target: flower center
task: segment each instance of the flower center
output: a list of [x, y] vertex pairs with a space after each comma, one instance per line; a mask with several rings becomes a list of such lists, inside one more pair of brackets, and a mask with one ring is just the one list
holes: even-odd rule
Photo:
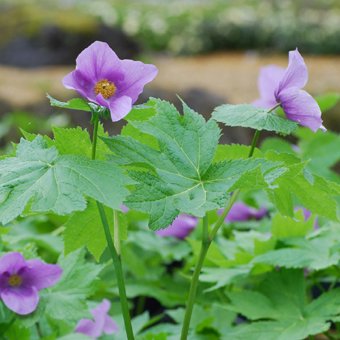
[[106, 99], [108, 99], [114, 95], [116, 91], [116, 87], [114, 83], [106, 79], [104, 79], [97, 82], [94, 87], [94, 91], [96, 95], [101, 94]]
[[13, 287], [17, 287], [21, 285], [22, 283], [22, 279], [19, 275], [13, 274], [15, 275], [11, 275], [8, 279], [8, 284]]

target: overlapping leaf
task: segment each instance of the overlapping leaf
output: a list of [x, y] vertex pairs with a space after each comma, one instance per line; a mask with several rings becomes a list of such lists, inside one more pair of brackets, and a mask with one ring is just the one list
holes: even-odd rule
[[289, 134], [297, 128], [297, 124], [294, 122], [279, 116], [274, 113], [264, 109], [258, 108], [248, 104], [234, 105], [226, 104], [215, 108], [212, 117], [217, 121], [223, 123], [228, 126], [235, 126], [246, 127], [261, 130], [275, 131], [276, 132], [285, 134]]
[[247, 317], [249, 319], [258, 321], [249, 324], [236, 327], [226, 335], [233, 339], [244, 339], [255, 340], [259, 339], [278, 340], [296, 340], [303, 339], [310, 335], [321, 333], [328, 330], [330, 326], [329, 321], [338, 317], [340, 313], [340, 298], [339, 289], [325, 293], [308, 305], [305, 296], [305, 286], [303, 276], [303, 271], [291, 270], [282, 270], [279, 272], [274, 272], [270, 274], [260, 286], [258, 291], [252, 291], [232, 292], [227, 294], [231, 300], [230, 309]]
[[130, 123], [142, 132], [152, 136], [158, 141], [159, 150], [129, 136], [121, 136], [103, 139], [114, 153], [115, 162], [134, 167], [129, 173], [131, 177], [139, 183], [133, 193], [128, 197], [126, 204], [132, 208], [150, 213], [150, 228], [155, 229], [163, 228], [169, 225], [180, 211], [201, 217], [208, 211], [222, 207], [227, 199], [227, 191], [235, 188], [236, 182], [241, 186], [244, 180], [258, 185], [267, 186], [259, 167], [265, 172], [270, 170], [278, 164], [260, 159], [234, 160], [212, 164], [220, 135], [219, 126], [212, 120], [206, 122], [203, 117], [199, 115], [183, 104], [184, 116], [180, 115], [176, 109], [169, 103], [158, 100], [153, 100], [148, 104], [153, 106], [157, 114], [146, 121], [134, 121]]
[[278, 177], [273, 181], [273, 185], [268, 191], [270, 198], [280, 212], [284, 215], [293, 216], [293, 202], [297, 199], [299, 204], [314, 213], [328, 218], [332, 220], [337, 220], [337, 204], [335, 197], [340, 196], [340, 185], [336, 183], [326, 180], [319, 176], [315, 175], [305, 168], [305, 164], [300, 162], [297, 158], [289, 154], [279, 154], [275, 152], [267, 152], [265, 156], [267, 160], [278, 161], [283, 161], [288, 171]]
[[132, 182], [122, 172], [119, 168], [108, 162], [100, 161], [93, 161], [81, 156], [69, 155], [59, 155], [55, 147], [48, 148], [42, 137], [38, 136], [32, 142], [22, 139], [17, 148], [16, 156], [0, 160], [0, 223], [6, 224], [21, 214], [28, 204], [31, 211], [40, 212], [54, 212], [60, 215], [65, 215], [77, 210], [84, 210], [86, 206], [86, 201], [84, 196], [88, 196], [112, 208], [117, 209], [128, 192], [124, 185]]

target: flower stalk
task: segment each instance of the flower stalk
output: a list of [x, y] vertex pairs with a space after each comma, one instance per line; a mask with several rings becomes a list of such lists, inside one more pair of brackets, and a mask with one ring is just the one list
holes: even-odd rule
[[[122, 312], [123, 317], [125, 326], [126, 335], [128, 340], [134, 340], [134, 336], [131, 321], [126, 293], [125, 284], [122, 265], [120, 254], [120, 246], [119, 233], [115, 233], [119, 227], [117, 221], [118, 221], [118, 217], [114, 211], [114, 226], [116, 248], [112, 238], [109, 225], [105, 211], [103, 205], [97, 201], [97, 205], [103, 227], [107, 243], [108, 248], [112, 259], [116, 274], [119, 293]], [[96, 156], [96, 149], [98, 134], [99, 116], [98, 112], [93, 112], [92, 121], [93, 126], [92, 147], [92, 159], [94, 160]]]
[[[203, 225], [202, 240], [200, 252], [198, 260], [196, 264], [190, 286], [188, 299], [181, 335], [181, 340], [186, 340], [188, 335], [190, 323], [191, 318], [196, 296], [200, 273], [206, 256], [210, 246], [219, 229], [222, 225], [226, 217], [231, 209], [233, 205], [236, 201], [240, 192], [239, 188], [233, 192], [230, 198], [227, 205], [224, 209], [221, 215], [217, 221], [209, 235], [209, 228], [208, 219], [206, 215], [203, 219]], [[253, 156], [260, 134], [260, 130], [256, 130], [253, 137], [248, 157], [249, 159]], [[281, 105], [277, 104], [267, 111], [269, 113]]]

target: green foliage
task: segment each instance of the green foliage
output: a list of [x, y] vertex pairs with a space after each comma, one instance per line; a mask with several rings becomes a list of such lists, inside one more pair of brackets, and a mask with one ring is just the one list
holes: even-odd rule
[[256, 340], [263, 337], [270, 340], [282, 340], [303, 339], [310, 335], [314, 335], [328, 330], [330, 326], [329, 321], [338, 316], [340, 311], [340, 296], [339, 291], [333, 291], [325, 293], [311, 303], [307, 303], [306, 298], [306, 289], [302, 271], [294, 270], [281, 270], [267, 275], [265, 279], [260, 285], [258, 291], [229, 292], [228, 296], [231, 301], [230, 309], [247, 317], [248, 319], [258, 321], [247, 325], [237, 327], [227, 335], [234, 339], [245, 339]]
[[91, 112], [92, 110], [88, 102], [81, 98], [74, 98], [66, 102], [63, 102], [56, 99], [49, 95], [47, 95], [47, 97], [50, 101], [50, 105], [56, 107], [84, 111]]
[[60, 320], [77, 321], [81, 318], [89, 316], [88, 307], [85, 301], [85, 299], [95, 292], [96, 285], [95, 287], [96, 280], [103, 267], [89, 262], [84, 259], [85, 254], [84, 250], [78, 250], [65, 257], [61, 257], [58, 263], [63, 268], [63, 274], [61, 280], [42, 296], [43, 300], [41, 306], [44, 310], [42, 311], [55, 320]]
[[[42, 137], [38, 136], [32, 142], [22, 139], [17, 147], [16, 156], [7, 158], [0, 162], [0, 222], [6, 224], [21, 214], [27, 205], [32, 212], [54, 212], [60, 215], [65, 215], [77, 210], [84, 210], [86, 206], [85, 195], [95, 199], [110, 207], [118, 209], [127, 192], [124, 186], [129, 182], [120, 169], [112, 164], [104, 161], [92, 161], [82, 156], [70, 155], [60, 155], [55, 147], [48, 148]], [[111, 185], [116, 187], [112, 190]]]
[[296, 198], [300, 205], [319, 215], [324, 216], [332, 220], [337, 220], [337, 204], [334, 197], [339, 195], [340, 189], [338, 184], [328, 181], [321, 177], [313, 174], [305, 168], [305, 164], [300, 162], [297, 158], [289, 154], [280, 154], [273, 152], [267, 152], [265, 156], [268, 159], [274, 161], [283, 161], [288, 170], [274, 180], [271, 187], [268, 192], [270, 198], [280, 212], [284, 215], [292, 216], [294, 203]]
[[129, 136], [120, 136], [103, 139], [114, 153], [113, 160], [118, 164], [133, 166], [133, 170], [129, 171], [130, 176], [139, 183], [125, 202], [129, 207], [150, 213], [150, 228], [155, 229], [167, 227], [180, 212], [202, 217], [207, 211], [223, 207], [228, 197], [226, 192], [241, 187], [249, 186], [249, 183], [262, 187], [267, 185], [261, 171], [268, 172], [278, 164], [256, 159], [226, 161], [212, 164], [216, 150], [220, 132], [215, 122], [211, 120], [207, 122], [183, 103], [183, 116], [169, 103], [158, 100], [153, 100], [148, 104], [153, 106], [157, 114], [148, 120], [143, 122], [135, 121], [130, 123], [144, 133], [152, 136], [158, 141], [159, 151]]
[[[65, 225], [64, 239], [65, 245], [65, 252], [68, 253], [85, 246], [98, 262], [107, 245], [105, 236], [96, 202], [90, 200], [87, 205], [87, 208], [83, 211], [74, 213], [70, 218]], [[125, 240], [127, 236], [127, 222], [123, 213], [117, 211], [119, 223], [119, 235], [121, 240]], [[114, 221], [112, 209], [106, 208], [106, 214], [111, 230], [111, 234], [114, 235], [113, 225]]]
[[268, 110], [257, 108], [251, 105], [247, 104], [235, 105], [226, 104], [216, 107], [211, 117], [219, 122], [223, 123], [228, 126], [237, 126], [246, 127], [258, 130], [274, 131], [278, 133], [289, 134], [293, 132], [297, 127], [297, 123], [281, 117], [272, 112], [268, 112]]

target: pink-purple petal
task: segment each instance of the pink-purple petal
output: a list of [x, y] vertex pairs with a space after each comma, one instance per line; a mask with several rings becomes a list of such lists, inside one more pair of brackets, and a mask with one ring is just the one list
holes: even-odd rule
[[258, 87], [260, 94], [260, 98], [268, 103], [271, 107], [275, 105], [276, 101], [274, 93], [275, 90], [278, 86], [285, 72], [285, 68], [274, 65], [269, 65], [261, 68], [258, 80]]
[[121, 120], [123, 118], [131, 111], [132, 107], [132, 101], [131, 97], [127, 96], [123, 95], [125, 96], [110, 99], [109, 104], [109, 111], [110, 109], [111, 118], [113, 122]]
[[35, 310], [37, 306], [39, 301], [39, 297], [37, 289], [34, 287], [15, 287], [9, 288], [1, 291], [0, 296], [4, 303], [9, 309], [18, 314], [22, 315], [26, 315], [31, 313]]
[[101, 303], [91, 310], [91, 314], [94, 316], [94, 321], [89, 319], [83, 319], [79, 321], [76, 327], [75, 331], [95, 338], [102, 336], [104, 334], [112, 334], [118, 332], [118, 325], [114, 321], [108, 314], [111, 304], [106, 298]]
[[17, 252], [11, 252], [4, 255], [0, 258], [0, 274], [7, 272], [10, 274], [15, 274], [22, 268], [26, 266], [26, 263], [24, 258], [22, 254]]
[[[251, 220], [259, 220], [263, 218], [268, 213], [267, 209], [263, 207], [259, 209], [254, 208], [247, 205], [242, 202], [236, 202], [232, 207], [229, 212], [225, 219], [225, 222], [239, 222]], [[221, 214], [223, 210], [221, 210], [217, 213]]]
[[151, 64], [145, 64], [139, 61], [127, 60], [122, 60], [122, 71], [124, 74], [124, 82], [119, 90], [119, 94], [122, 95], [128, 96], [132, 99], [132, 103], [134, 103], [142, 92], [145, 85], [153, 80], [156, 76], [158, 72], [157, 68]]
[[297, 49], [289, 52], [289, 63], [287, 68], [280, 82], [276, 92], [278, 96], [282, 91], [283, 91], [289, 88], [294, 87], [301, 89], [305, 86], [308, 80], [308, 73], [306, 65], [303, 58]]
[[92, 320], [88, 319], [81, 319], [77, 324], [75, 330], [75, 332], [84, 334], [91, 337], [96, 338], [100, 336], [101, 336], [101, 330], [99, 326]]
[[280, 93], [279, 98], [282, 107], [288, 119], [298, 122], [300, 124], [309, 128], [314, 132], [321, 128], [325, 128], [322, 126], [321, 111], [317, 103], [314, 98], [305, 91], [301, 90], [297, 88], [290, 88], [285, 90]]
[[156, 231], [156, 234], [162, 237], [174, 237], [179, 239], [183, 239], [190, 234], [197, 225], [198, 221], [195, 217], [185, 214], [180, 214], [173, 222], [171, 225], [164, 229]]
[[118, 332], [119, 330], [119, 328], [117, 324], [110, 316], [106, 315], [104, 324], [103, 331], [106, 334], [113, 334]]
[[106, 42], [96, 41], [82, 51], [79, 55], [76, 60], [76, 69], [81, 71], [87, 78], [97, 81], [108, 78], [112, 71], [121, 67], [121, 61], [113, 50], [109, 46]]
[[62, 269], [57, 265], [47, 264], [39, 260], [34, 259], [27, 261], [27, 269], [23, 275], [23, 280], [25, 285], [29, 284], [35, 287], [39, 290], [55, 285], [61, 277], [62, 273]]

